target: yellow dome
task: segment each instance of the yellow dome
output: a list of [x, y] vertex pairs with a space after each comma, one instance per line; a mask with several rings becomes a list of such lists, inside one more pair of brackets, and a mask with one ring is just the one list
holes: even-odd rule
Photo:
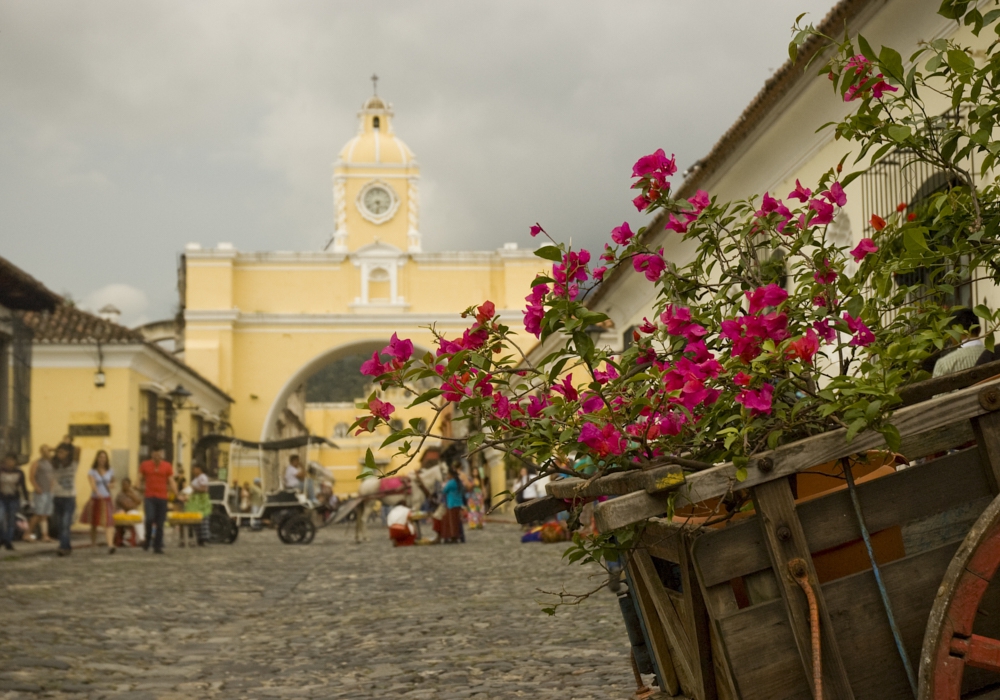
[[377, 96], [369, 98], [358, 113], [360, 123], [358, 135], [346, 143], [339, 155], [339, 160], [346, 164], [361, 164], [372, 163], [410, 165], [414, 159], [413, 152], [393, 133], [392, 122], [393, 112], [390, 105]]

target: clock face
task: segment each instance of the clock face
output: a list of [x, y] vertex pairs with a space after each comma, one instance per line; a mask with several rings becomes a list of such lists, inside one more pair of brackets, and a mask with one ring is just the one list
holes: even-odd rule
[[385, 189], [381, 187], [372, 187], [364, 193], [363, 203], [368, 212], [376, 216], [380, 216], [389, 210], [392, 204], [392, 198], [389, 192]]

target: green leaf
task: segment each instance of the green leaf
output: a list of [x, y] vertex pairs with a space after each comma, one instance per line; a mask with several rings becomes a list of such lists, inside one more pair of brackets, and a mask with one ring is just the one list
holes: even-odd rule
[[899, 431], [894, 425], [889, 424], [882, 427], [879, 431], [884, 437], [889, 448], [894, 452], [899, 452], [901, 445], [901, 437]]
[[912, 132], [911, 127], [904, 125], [892, 125], [887, 128], [888, 135], [897, 143], [903, 143], [911, 136]]
[[975, 307], [974, 310], [975, 315], [983, 319], [992, 319], [992, 313], [987, 306], [980, 304]]
[[850, 424], [847, 431], [846, 438], [846, 442], [851, 442], [856, 434], [865, 427], [867, 421], [863, 418], [858, 418]]
[[861, 54], [870, 61], [874, 62], [876, 59], [875, 53], [866, 38], [859, 34], [857, 37], [858, 45]]
[[557, 246], [544, 246], [534, 251], [534, 255], [544, 259], [556, 262], [561, 262], [563, 258], [563, 253]]
[[897, 51], [889, 47], [883, 46], [880, 51], [879, 56], [879, 62], [883, 68], [884, 72], [894, 79], [897, 82], [904, 83], [905, 74], [903, 69], [901, 56]]
[[377, 471], [377, 467], [373, 453], [370, 447], [366, 452], [365, 461], [365, 465], [366, 469], [373, 472]]
[[410, 405], [411, 409], [414, 406], [424, 403], [440, 396], [443, 392], [439, 389], [431, 389], [418, 396]]
[[796, 42], [793, 41], [788, 44], [788, 53], [790, 61], [794, 64], [797, 59], [797, 50], [798, 48]]
[[920, 254], [925, 251], [929, 250], [926, 240], [925, 233], [926, 229], [922, 227], [914, 227], [912, 228], [906, 228], [903, 233], [903, 240], [905, 249], [912, 254]]
[[947, 52], [947, 63], [955, 72], [963, 75], [971, 73], [975, 70], [975, 65], [973, 59], [964, 51], [957, 49], [949, 49]]

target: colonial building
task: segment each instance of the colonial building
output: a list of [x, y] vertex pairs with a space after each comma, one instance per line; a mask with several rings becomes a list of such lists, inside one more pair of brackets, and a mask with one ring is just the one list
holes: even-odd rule
[[[139, 462], [149, 456], [151, 445], [160, 443], [179, 472], [189, 476], [193, 445], [200, 436], [224, 429], [232, 399], [204, 377], [134, 331], [61, 302], [50, 312], [28, 311], [18, 317], [32, 336], [31, 442], [36, 452], [40, 445], [54, 446], [68, 433], [81, 448], [81, 464], [87, 467], [99, 449], [107, 450], [117, 480], [125, 476], [136, 477]], [[77, 472], [77, 494], [90, 494], [86, 468]]]
[[[294, 434], [303, 422], [312, 432], [334, 440], [339, 447], [312, 456], [337, 474], [339, 491], [350, 491], [368, 446], [377, 452], [382, 438], [347, 436], [347, 428], [359, 413], [351, 400], [306, 405], [303, 416], [291, 404], [301, 401], [303, 384], [317, 371], [341, 359], [382, 349], [394, 332], [412, 339], [420, 352], [436, 348], [430, 326], [448, 336], [459, 334], [471, 324], [459, 314], [469, 306], [491, 299], [512, 328], [521, 329], [521, 308], [532, 279], [543, 266], [537, 257], [511, 243], [499, 250], [475, 252], [428, 252], [423, 249], [419, 212], [419, 166], [413, 153], [395, 133], [391, 106], [375, 95], [358, 112], [358, 133], [344, 145], [333, 167], [334, 234], [325, 250], [293, 252], [243, 252], [224, 242], [211, 248], [188, 244], [180, 266], [183, 327], [178, 348], [186, 363], [235, 398], [231, 420], [236, 436], [256, 440]], [[378, 459], [388, 462], [390, 449]]]

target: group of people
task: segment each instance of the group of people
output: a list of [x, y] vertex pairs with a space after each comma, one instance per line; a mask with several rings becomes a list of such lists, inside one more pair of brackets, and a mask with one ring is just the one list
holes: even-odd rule
[[[211, 510], [207, 477], [198, 465], [193, 466], [191, 484], [178, 486], [173, 467], [165, 458], [163, 447], [154, 446], [148, 459], [140, 463], [138, 487], [127, 477], [117, 484], [107, 451], [98, 449], [87, 475], [90, 493], [81, 510], [79, 522], [89, 526], [92, 546], [97, 544], [99, 531], [103, 531], [108, 554], [116, 552], [114, 512], [138, 514], [141, 508], [145, 522], [133, 524], [138, 540], [144, 549], [160, 554], [164, 552], [164, 533], [169, 502], [173, 500], [190, 512], [201, 512], [205, 521]], [[80, 460], [80, 447], [73, 444], [72, 436], [65, 436], [54, 450], [44, 445], [39, 448], [39, 457], [29, 465], [27, 475], [19, 468], [17, 454], [6, 455], [0, 468], [0, 546], [11, 550], [15, 539], [17, 516], [24, 504], [31, 504], [26, 539], [54, 543], [49, 531], [50, 518], [54, 520], [58, 538], [58, 556], [68, 556], [72, 551], [71, 532], [78, 506], [76, 483]]]
[[[440, 449], [430, 447], [421, 456], [420, 469], [413, 475], [411, 489], [415, 489], [416, 502], [423, 501], [416, 514], [407, 503], [402, 503], [388, 510], [384, 520], [389, 529], [389, 536], [395, 546], [408, 546], [416, 543], [419, 532], [417, 526], [419, 520], [426, 518], [431, 519], [434, 536], [427, 541], [449, 544], [466, 542], [465, 525], [474, 530], [482, 528], [485, 520], [485, 496], [481, 478], [475, 474], [470, 477], [457, 461], [445, 460], [443, 463]], [[424, 475], [434, 470], [441, 470], [443, 465], [446, 471], [441, 479], [424, 479]]]

